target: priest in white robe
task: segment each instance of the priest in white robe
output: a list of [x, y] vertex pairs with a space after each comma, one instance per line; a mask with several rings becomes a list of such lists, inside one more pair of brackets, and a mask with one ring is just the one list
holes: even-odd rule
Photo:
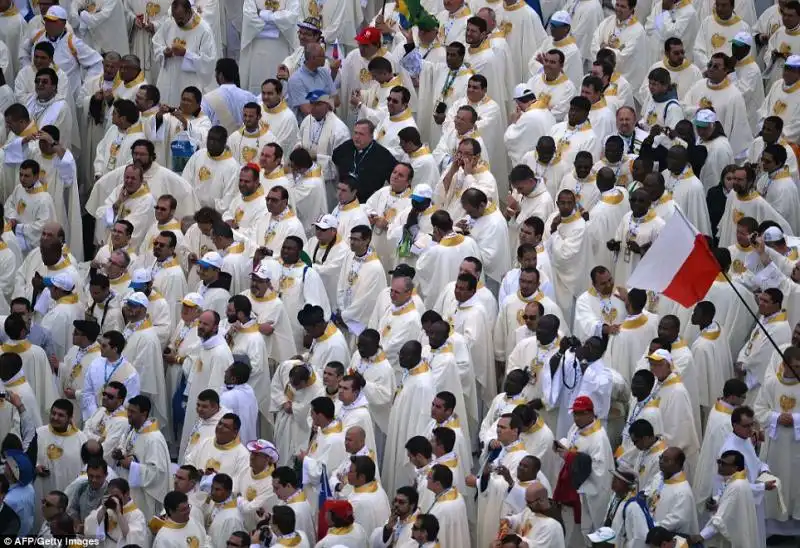
[[218, 55], [218, 48], [211, 27], [202, 19], [201, 15], [193, 10], [188, 0], [180, 0], [172, 3], [171, 18], [166, 19], [153, 36], [154, 63], [160, 65], [157, 84], [160, 90], [164, 90], [162, 101], [170, 106], [179, 104], [182, 90], [190, 84], [203, 91], [212, 87], [214, 63]]

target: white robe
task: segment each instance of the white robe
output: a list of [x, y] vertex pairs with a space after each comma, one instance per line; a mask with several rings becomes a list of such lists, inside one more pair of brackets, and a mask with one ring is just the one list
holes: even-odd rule
[[[555, 232], [551, 233], [545, 243], [545, 247], [552, 263], [553, 282], [556, 294], [556, 301], [568, 322], [572, 322], [575, 298], [583, 292], [588, 282], [586, 277], [589, 269], [588, 263], [590, 258], [589, 239], [586, 231], [587, 223], [577, 211], [562, 219]], [[549, 224], [545, 221], [545, 233], [549, 233]]]
[[[160, 66], [156, 85], [165, 92], [161, 98], [163, 103], [171, 105], [179, 105], [181, 92], [186, 86], [193, 85], [204, 91], [212, 85], [214, 64], [218, 54], [218, 42], [214, 38], [211, 26], [196, 13], [186, 27], [179, 27], [172, 18], [168, 18], [159, 28], [153, 37], [154, 62]], [[164, 50], [174, 44], [183, 45], [186, 49], [186, 56], [165, 58]]]
[[724, 548], [742, 548], [759, 545], [759, 529], [756, 508], [750, 484], [744, 471], [731, 475], [725, 483], [724, 489], [718, 503], [718, 508], [705, 527], [713, 527], [716, 534], [712, 537], [712, 541], [717, 545]]
[[433, 401], [436, 391], [434, 375], [430, 368], [424, 361], [405, 373], [400, 384], [392, 405], [389, 421], [382, 473], [384, 483], [390, 492], [394, 492], [397, 486], [401, 485], [397, 474], [407, 459], [405, 445], [408, 439], [414, 436], [424, 434], [430, 419], [429, 409], [419, 403]]
[[438, 539], [442, 546], [470, 546], [470, 535], [467, 519], [467, 512], [464, 498], [454, 487], [437, 495], [434, 504], [428, 509], [423, 509], [428, 513], [432, 514], [438, 519], [440, 527]]
[[132, 499], [148, 518], [161, 513], [164, 497], [170, 489], [172, 484], [169, 466], [170, 461], [169, 452], [165, 438], [160, 432], [158, 422], [148, 420], [139, 430], [129, 430], [118, 446], [126, 456], [130, 455], [135, 457], [128, 470], [120, 467], [113, 467], [119, 476], [127, 479], [130, 485]]
[[699, 393], [699, 402], [702, 407], [708, 408], [713, 407], [717, 399], [722, 392], [725, 381], [733, 376], [732, 365], [732, 359], [729, 345], [724, 336], [728, 334], [714, 321], [710, 326], [702, 331], [691, 347], [696, 369]]
[[638, 62], [636, 57], [638, 53], [646, 52], [646, 38], [644, 28], [634, 15], [622, 23], [618, 22], [616, 15], [611, 15], [600, 23], [592, 38], [591, 49], [592, 58], [594, 57], [603, 44], [616, 53], [616, 68], [628, 81], [635, 90], [645, 78], [644, 70], [645, 64]]
[[[697, 81], [687, 93], [683, 100], [686, 117], [693, 117], [697, 109], [713, 107], [728, 139], [735, 156], [744, 154], [753, 138], [752, 132], [749, 124], [742, 124], [741, 120], [747, 120], [747, 107], [742, 92], [727, 78], [718, 84], [714, 84], [706, 79]], [[706, 187], [710, 189], [709, 182], [701, 176]], [[712, 183], [717, 185], [719, 177]]]
[[664, 220], [657, 215], [655, 209], [650, 209], [645, 215], [639, 218], [635, 218], [632, 212], [626, 213], [619, 224], [613, 239], [619, 243], [620, 250], [614, 253], [615, 262], [613, 271], [615, 284], [626, 286], [629, 277], [644, 256], [627, 250], [627, 241], [635, 241], [639, 246], [652, 245], [666, 224]]

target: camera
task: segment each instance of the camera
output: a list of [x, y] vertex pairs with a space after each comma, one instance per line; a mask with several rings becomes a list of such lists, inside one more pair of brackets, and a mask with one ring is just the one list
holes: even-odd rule
[[445, 114], [448, 108], [446, 103], [444, 102], [438, 102], [435, 109], [435, 113], [438, 114]]
[[104, 500], [103, 504], [107, 509], [114, 510], [118, 507], [118, 501], [116, 501], [115, 497], [111, 496], [109, 496]]
[[272, 532], [270, 527], [271, 517], [272, 516], [268, 515], [259, 522], [256, 527], [259, 533], [259, 539], [262, 546], [270, 546], [272, 542]]

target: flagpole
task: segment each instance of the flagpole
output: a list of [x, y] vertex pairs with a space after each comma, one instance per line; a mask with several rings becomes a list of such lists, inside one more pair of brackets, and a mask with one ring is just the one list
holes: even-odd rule
[[765, 336], [774, 348], [783, 362], [792, 372], [796, 378], [800, 379], [800, 374], [789, 364], [785, 361], [783, 352], [769, 333], [766, 328], [760, 320], [758, 315], [750, 308], [748, 304], [725, 271], [720, 266], [720, 271], [730, 286], [745, 308], [755, 321], [758, 327], [760, 327]]

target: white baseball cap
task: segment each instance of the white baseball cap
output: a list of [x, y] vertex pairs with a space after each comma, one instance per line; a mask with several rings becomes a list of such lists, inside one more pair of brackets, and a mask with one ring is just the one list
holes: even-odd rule
[[525, 83], [516, 84], [513, 95], [513, 99], [516, 100], [522, 99], [529, 96], [534, 96], [534, 94]]
[[191, 307], [195, 307], [204, 308], [204, 298], [199, 293], [193, 292], [185, 295], [181, 302], [184, 305]]
[[764, 231], [763, 235], [763, 239], [765, 243], [773, 243], [785, 239], [784, 235], [780, 228], [773, 226], [771, 226]]
[[56, 5], [50, 7], [43, 19], [52, 20], [50, 21], [62, 20], [66, 21], [68, 18], [66, 10], [60, 6]]
[[786, 60], [784, 64], [792, 68], [800, 68], [800, 55], [790, 55]]
[[731, 42], [752, 47], [754, 43], [751, 34], [747, 32], [737, 32], [731, 40]]
[[323, 214], [314, 224], [314, 226], [322, 230], [327, 230], [331, 229], [338, 228], [338, 219], [330, 214]]
[[665, 361], [670, 364], [672, 364], [672, 357], [670, 352], [664, 349], [658, 349], [648, 355], [648, 359], [656, 361]]
[[45, 286], [50, 287], [56, 287], [65, 291], [73, 291], [75, 287], [73, 279], [66, 273], [60, 273], [52, 277], [48, 277], [44, 278], [44, 282]]
[[223, 258], [219, 253], [211, 251], [213, 252], [207, 252], [198, 262], [199, 265], [208, 268], [215, 268], [221, 270], [223, 265]]
[[588, 539], [594, 543], [598, 543], [607, 542], [615, 539], [616, 535], [614, 530], [610, 527], [602, 527], [595, 532], [588, 534]]
[[125, 303], [129, 305], [139, 306], [143, 307], [147, 309], [149, 303], [149, 299], [144, 293], [140, 292], [134, 292], [129, 295], [125, 298]]
[[551, 16], [550, 21], [550, 25], [561, 26], [571, 25], [571, 18], [570, 14], [566, 11], [557, 11]]
[[276, 280], [280, 278], [281, 274], [281, 265], [274, 259], [267, 257], [261, 261], [254, 271], [251, 273], [251, 277], [263, 280]]
[[694, 120], [694, 124], [701, 127], [706, 127], [712, 125], [718, 121], [717, 115], [714, 111], [707, 109], [701, 109], [696, 112]]
[[148, 283], [152, 281], [151, 271], [147, 269], [140, 268], [135, 270], [132, 276], [130, 286], [143, 285]]
[[415, 186], [412, 192], [411, 199], [415, 201], [421, 201], [425, 199], [432, 199], [433, 195], [433, 191], [431, 187], [427, 184], [422, 183]]

